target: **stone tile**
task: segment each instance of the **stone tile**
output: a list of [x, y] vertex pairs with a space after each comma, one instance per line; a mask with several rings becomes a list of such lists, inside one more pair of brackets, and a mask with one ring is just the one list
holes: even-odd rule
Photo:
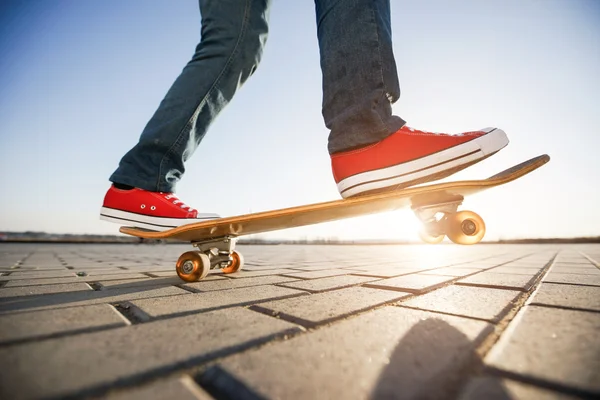
[[[79, 272], [80, 273], [84, 273], [89, 275], [93, 274], [97, 275], [101, 274], [106, 275], [110, 274], [131, 273], [131, 269], [124, 269], [116, 267], [108, 266], [88, 266], [77, 264], [77, 266], [72, 267], [71, 271], [75, 273]], [[137, 270], [133, 272], [138, 272]]]
[[557, 259], [554, 264], [556, 266], [589, 266], [593, 264], [588, 259], [581, 257], [580, 258], [570, 259]]
[[494, 268], [484, 271], [487, 273], [515, 274], [520, 275], [534, 276], [538, 274], [542, 271], [542, 268], [536, 268], [514, 267], [506, 267], [503, 266]]
[[272, 299], [278, 299], [301, 295], [306, 295], [308, 293], [292, 289], [268, 285], [263, 286], [224, 290], [206, 293], [199, 293], [189, 294], [182, 298], [175, 296], [162, 298], [137, 300], [130, 302], [134, 305], [139, 308], [151, 317], [158, 317], [177, 314], [195, 312], [203, 312], [219, 308], [230, 307], [254, 304]]
[[539, 289], [532, 300], [532, 305], [546, 305], [569, 308], [576, 308], [584, 310], [600, 311], [600, 287], [559, 284], [546, 283], [542, 283]]
[[375, 277], [384, 278], [388, 278], [393, 277], [415, 273], [423, 271], [423, 269], [417, 268], [379, 268], [381, 269], [376, 269], [368, 271], [360, 272], [361, 271], [352, 272], [353, 275]]
[[307, 280], [303, 280], [279, 284], [277, 285], [291, 288], [303, 290], [315, 293], [352, 286], [377, 280], [379, 278], [348, 275], [340, 275], [342, 276], [337, 276]]
[[200, 378], [202, 386], [211, 386], [226, 397], [236, 395], [227, 391], [241, 382], [254, 392], [266, 398], [317, 399], [329, 398], [341, 399], [396, 398], [400, 387], [405, 398], [441, 398], [449, 382], [453, 382], [460, 376], [460, 372], [473, 356], [476, 343], [491, 330], [491, 326], [485, 322], [394, 307], [384, 307], [287, 340], [269, 344], [261, 348], [226, 358], [215, 367], [206, 371]]
[[507, 274], [482, 272], [459, 280], [456, 284], [461, 284], [475, 286], [479, 286], [528, 291], [533, 285], [535, 281], [535, 277], [527, 275]]
[[255, 271], [248, 271], [244, 270], [234, 273], [230, 274], [226, 274], [227, 277], [236, 279], [245, 278], [249, 278], [265, 276], [286, 274], [298, 272], [291, 269], [287, 269], [277, 268], [279, 269], [274, 269]]
[[340, 265], [331, 263], [330, 263], [325, 264], [308, 266], [296, 266], [292, 267], [292, 268], [297, 271], [294, 272], [303, 271], [315, 271], [326, 270], [335, 269], [339, 267], [340, 267]]
[[447, 276], [460, 277], [472, 274], [478, 272], [482, 270], [482, 268], [472, 268], [450, 267], [445, 268], [440, 268], [433, 270], [423, 272], [423, 274], [440, 275]]
[[169, 378], [164, 380], [156, 381], [146, 385], [132, 389], [109, 393], [107, 396], [102, 398], [106, 400], [163, 400], [167, 399], [188, 400], [211, 400], [213, 398], [193, 381], [189, 376], [184, 376], [177, 378]]
[[353, 287], [328, 292], [268, 302], [253, 306], [252, 309], [257, 310], [295, 322], [308, 327], [333, 321], [333, 320], [389, 302], [397, 300], [409, 294], [361, 287]]
[[[132, 288], [157, 287], [155, 286], [163, 287], [179, 285], [185, 283], [177, 276], [170, 276], [172, 277], [158, 278], [133, 279], [93, 282], [98, 285], [100, 291], [109, 290], [116, 290], [128, 288]], [[226, 278], [218, 277], [215, 279], [224, 279]]]
[[44, 271], [27, 272], [17, 271], [13, 271], [10, 275], [6, 276], [2, 276], [0, 279], [3, 280], [13, 281], [18, 280], [28, 280], [37, 279], [42, 280], [50, 278], [71, 278], [76, 277], [75, 273], [64, 268], [62, 270]]
[[144, 288], [127, 288], [104, 291], [76, 292], [23, 297], [6, 299], [0, 302], [0, 313], [29, 311], [80, 306], [96, 304], [112, 304], [137, 299], [156, 297], [166, 298], [173, 296], [191, 294], [187, 291], [176, 287], [171, 286], [158, 288], [154, 287]]
[[287, 273], [283, 274], [284, 276], [302, 279], [313, 279], [332, 276], [343, 275], [350, 273], [346, 270], [338, 269], [329, 269], [327, 270], [314, 271], [304, 272], [295, 272]]
[[75, 276], [71, 278], [67, 277], [63, 278], [28, 279], [23, 279], [10, 281], [4, 286], [7, 287], [33, 286], [35, 285], [62, 284], [85, 282], [93, 282], [107, 280], [141, 279], [141, 278], [145, 279], [149, 276], [135, 273], [130, 273], [128, 274], [105, 275], [89, 276], [80, 276], [82, 277]]
[[528, 306], [524, 313], [511, 322], [510, 331], [504, 334], [486, 358], [487, 363], [496, 368], [580, 389], [600, 393], [600, 321], [598, 313], [532, 306]]
[[0, 315], [0, 343], [28, 340], [62, 333], [70, 333], [86, 331], [96, 328], [107, 328], [124, 326], [128, 325], [127, 321], [113, 308], [109, 305], [102, 304], [82, 307], [75, 307], [57, 310], [50, 310], [4, 315]]
[[189, 367], [268, 340], [275, 335], [297, 332], [298, 328], [292, 324], [243, 309], [238, 308], [130, 326], [111, 330], [0, 348], [0, 357], [6, 365], [12, 365], [0, 375], [0, 398], [8, 398], [16, 400], [28, 398], [55, 398], [73, 396], [91, 389], [99, 390], [111, 388], [114, 382], [142, 376], [159, 371], [167, 372], [177, 368]]
[[565, 274], [569, 273], [574, 274], [581, 274], [588, 275], [586, 274], [595, 275], [600, 275], [600, 269], [593, 266], [585, 267], [559, 267], [553, 266], [550, 271], [553, 273], [558, 273]]
[[228, 279], [213, 281], [202, 281], [181, 285], [184, 287], [204, 292], [223, 290], [257, 286], [297, 281], [299, 279], [280, 276], [262, 276], [262, 277], [239, 279]]
[[382, 280], [375, 282], [366, 284], [363, 286], [391, 290], [404, 291], [414, 293], [420, 293], [440, 286], [451, 281], [454, 277], [430, 275], [424, 274], [411, 274]]
[[600, 286], [600, 275], [594, 274], [582, 274], [562, 273], [550, 272], [544, 277], [543, 282], [554, 283], [578, 284], [585, 285]]
[[49, 285], [31, 286], [0, 288], [0, 302], [7, 298], [26, 296], [72, 292], [83, 291], [92, 291], [93, 289], [85, 283], [72, 283], [70, 284], [57, 284]]
[[482, 399], [491, 400], [507, 400], [511, 399], [534, 400], [576, 400], [581, 398], [572, 396], [542, 388], [503, 378], [488, 376], [477, 377], [471, 380], [459, 396], [459, 400], [478, 400]]
[[248, 261], [245, 261], [244, 269], [242, 270], [249, 272], [266, 271], [270, 271], [280, 269], [289, 269], [293, 270], [302, 265], [298, 264], [282, 263], [273, 265], [269, 264], [270, 265], [256, 265], [252, 264]]
[[420, 296], [403, 301], [397, 304], [421, 309], [453, 314], [470, 317], [479, 318], [490, 321], [497, 321], [505, 315], [521, 292], [511, 290], [495, 289], [454, 285], [451, 285]]
[[[157, 278], [160, 277], [178, 277], [177, 272], [176, 274], [175, 268], [172, 268], [168, 271], [153, 271], [147, 272], [147, 275], [153, 277]], [[205, 279], [208, 279], [217, 276], [221, 277], [221, 275], [216, 275], [213, 273], [209, 273]]]

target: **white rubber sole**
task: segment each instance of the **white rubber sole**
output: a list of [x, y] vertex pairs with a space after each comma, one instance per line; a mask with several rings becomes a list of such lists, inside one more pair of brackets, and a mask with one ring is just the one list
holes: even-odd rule
[[376, 170], [366, 172], [351, 176], [341, 181], [337, 185], [339, 191], [343, 198], [354, 196], [362, 193], [392, 187], [400, 187], [409, 182], [426, 179], [428, 176], [439, 175], [448, 170], [457, 169], [464, 165], [468, 165], [478, 161], [500, 150], [509, 143], [508, 137], [503, 130], [495, 128], [487, 128], [480, 130], [488, 133], [478, 138], [415, 160]]
[[100, 219], [106, 221], [116, 223], [125, 226], [141, 228], [157, 231], [162, 231], [174, 228], [186, 224], [220, 218], [219, 215], [210, 213], [198, 214], [198, 217], [194, 219], [188, 218], [172, 218], [154, 217], [128, 212], [105, 207], [101, 207]]

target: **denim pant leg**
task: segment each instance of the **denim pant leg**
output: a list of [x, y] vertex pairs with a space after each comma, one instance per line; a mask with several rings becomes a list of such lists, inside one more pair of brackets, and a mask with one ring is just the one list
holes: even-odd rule
[[330, 130], [328, 149], [330, 154], [367, 145], [381, 140], [397, 130], [406, 123], [400, 118], [392, 115], [391, 105], [401, 96], [392, 46], [390, 4], [389, 0], [315, 0], [320, 58], [323, 80], [323, 98], [322, 111], [325, 123]]
[[170, 89], [143, 131], [138, 143], [121, 159], [118, 169], [110, 176], [110, 181], [128, 185], [152, 191], [172, 192], [185, 171], [184, 163], [190, 158], [219, 112], [228, 104], [237, 90], [254, 72], [260, 60], [267, 37], [269, 12], [271, 0], [199, 0], [200, 10], [202, 18], [201, 39], [191, 60], [185, 67]]

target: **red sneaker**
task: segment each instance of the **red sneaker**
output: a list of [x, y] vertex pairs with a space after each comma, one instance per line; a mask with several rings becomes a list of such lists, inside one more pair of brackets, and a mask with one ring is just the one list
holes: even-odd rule
[[143, 228], [158, 231], [165, 230], [189, 223], [218, 218], [218, 214], [201, 214], [196, 210], [186, 205], [173, 193], [153, 192], [136, 188], [128, 190], [117, 189], [112, 184], [105, 196], [99, 219], [117, 223], [121, 225]]
[[494, 154], [508, 144], [508, 138], [503, 130], [495, 128], [488, 128], [456, 135], [426, 132], [404, 126], [398, 131], [381, 141], [359, 149], [333, 154], [331, 158], [333, 174], [340, 193], [344, 198], [367, 193], [401, 188], [446, 177]]

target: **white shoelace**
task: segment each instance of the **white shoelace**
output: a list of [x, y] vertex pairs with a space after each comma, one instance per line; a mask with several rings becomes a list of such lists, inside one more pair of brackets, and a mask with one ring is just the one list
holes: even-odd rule
[[196, 211], [196, 210], [182, 201], [173, 193], [160, 193], [164, 195], [165, 199], [169, 200], [175, 205], [179, 205], [180, 208], [185, 209], [187, 208], [189, 212], [191, 212]]

